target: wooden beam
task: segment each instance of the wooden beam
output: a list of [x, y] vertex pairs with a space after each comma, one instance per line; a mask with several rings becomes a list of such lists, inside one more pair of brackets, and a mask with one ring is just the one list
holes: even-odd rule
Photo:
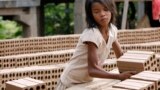
[[15, 7], [13, 8], [17, 7], [15, 8], [22, 7], [33, 7], [41, 5], [40, 4], [40, 0], [1, 0], [0, 3], [0, 8], [12, 8]]
[[42, 0], [40, 1], [44, 3], [40, 3], [44, 5], [48, 3], [53, 3], [57, 4], [64, 3], [72, 3], [76, 0]]

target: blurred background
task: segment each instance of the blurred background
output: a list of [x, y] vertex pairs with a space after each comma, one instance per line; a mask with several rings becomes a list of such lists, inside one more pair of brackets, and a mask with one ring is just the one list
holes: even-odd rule
[[[40, 14], [42, 18], [38, 21], [41, 22], [43, 22], [39, 24], [41, 30], [38, 31], [39, 35], [37, 36], [47, 36], [51, 35], [68, 34], [72, 34], [76, 33], [74, 31], [75, 20], [74, 22], [75, 16], [73, 15], [75, 15], [74, 11], [76, 11], [75, 5], [76, 5], [74, 0], [67, 1], [65, 0], [59, 1], [54, 0], [50, 0], [46, 1], [40, 2], [40, 6], [38, 6], [39, 10], [41, 11]], [[159, 27], [160, 25], [156, 20], [153, 20], [152, 15], [152, 1], [148, 0], [150, 1], [137, 2], [135, 1], [133, 2], [129, 2], [128, 6], [127, 18], [126, 22], [125, 29], [147, 28], [150, 27]], [[23, 38], [23, 26], [18, 21], [14, 20], [12, 16], [3, 15], [2, 16], [0, 12], [0, 39]], [[117, 14], [117, 19], [116, 24], [118, 28], [119, 29], [123, 29], [121, 28], [122, 24], [122, 21], [123, 13], [125, 5], [125, 2], [116, 2]], [[83, 5], [78, 8], [80, 8], [84, 7]]]

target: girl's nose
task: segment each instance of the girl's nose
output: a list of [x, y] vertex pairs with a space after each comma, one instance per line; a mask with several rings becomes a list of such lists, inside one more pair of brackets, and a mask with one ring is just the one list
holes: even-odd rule
[[105, 15], [105, 11], [101, 11], [101, 16], [104, 16]]

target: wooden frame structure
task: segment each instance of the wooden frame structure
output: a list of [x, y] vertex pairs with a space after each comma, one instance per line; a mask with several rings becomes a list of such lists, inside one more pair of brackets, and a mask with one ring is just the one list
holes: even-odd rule
[[4, 16], [8, 16], [13, 18], [12, 19], [20, 23], [23, 27], [24, 28], [23, 33], [23, 37], [31, 37], [38, 36], [39, 25], [38, 12], [38, 6], [40, 6], [40, 0], [8, 0], [10, 1], [6, 0], [2, 0], [1, 2], [0, 0], [0, 15]]

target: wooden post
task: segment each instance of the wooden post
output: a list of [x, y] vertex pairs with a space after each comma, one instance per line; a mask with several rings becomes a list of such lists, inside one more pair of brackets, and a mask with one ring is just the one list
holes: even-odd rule
[[45, 19], [44, 12], [45, 14], [44, 9], [44, 5], [46, 4], [43, 4], [47, 1], [41, 0], [41, 3], [39, 7], [38, 6], [38, 11], [37, 15], [38, 13], [37, 17], [38, 15], [38, 20], [36, 20], [40, 22], [38, 22], [39, 24], [39, 36], [44, 36], [45, 34], [44, 35], [45, 31], [45, 27], [44, 29], [45, 24], [44, 17]]
[[38, 25], [38, 21], [39, 23], [37, 16], [37, 8], [36, 7], [33, 7], [29, 8], [29, 14], [23, 14], [19, 15], [19, 20], [25, 23], [27, 25], [25, 26], [24, 27], [24, 35], [23, 33], [24, 37], [34, 37], [38, 36], [38, 29], [39, 31]]
[[123, 15], [122, 22], [121, 26], [122, 24], [121, 29], [125, 29], [126, 27], [127, 16], [129, 3], [129, 0], [125, 0], [124, 4]]
[[74, 7], [75, 5], [74, 10], [74, 23], [75, 21], [74, 29], [74, 33], [77, 34], [82, 33], [82, 31], [86, 28], [85, 15], [85, 0], [75, 0], [75, 2]]
[[138, 1], [138, 22], [144, 15], [144, 1]]

